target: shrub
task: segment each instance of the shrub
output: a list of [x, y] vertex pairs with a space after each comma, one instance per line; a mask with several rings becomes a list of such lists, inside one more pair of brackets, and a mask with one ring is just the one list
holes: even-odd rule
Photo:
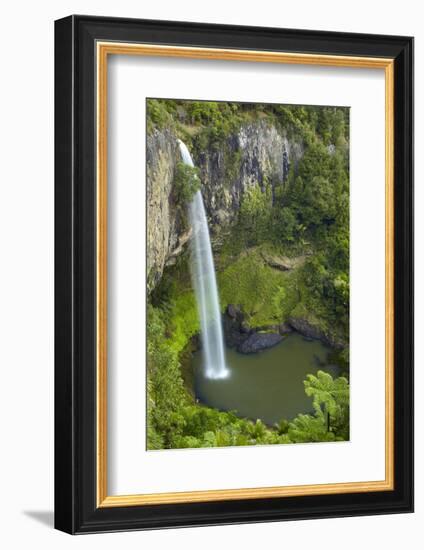
[[200, 181], [197, 168], [188, 165], [182, 162], [178, 162], [176, 166], [176, 171], [174, 179], [174, 188], [176, 195], [176, 201], [180, 206], [185, 205], [192, 200], [194, 195], [200, 188]]

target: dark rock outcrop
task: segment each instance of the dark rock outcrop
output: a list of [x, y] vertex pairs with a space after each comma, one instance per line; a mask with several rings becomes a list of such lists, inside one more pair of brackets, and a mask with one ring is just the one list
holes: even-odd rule
[[252, 331], [245, 323], [243, 314], [238, 306], [231, 304], [227, 306], [227, 309], [223, 321], [224, 334], [225, 342], [228, 347], [238, 349], [241, 344], [247, 339]]
[[278, 344], [283, 340], [283, 336], [277, 333], [258, 333], [254, 332], [238, 346], [237, 350], [241, 353], [246, 354], [256, 353], [272, 347]]
[[[276, 332], [265, 332], [267, 333], [258, 332], [262, 328], [251, 329], [246, 322], [243, 313], [239, 307], [230, 303], [227, 307], [223, 322], [226, 345], [231, 348], [235, 348], [238, 352], [246, 354], [255, 353], [259, 352], [276, 345], [284, 339], [279, 330], [280, 324], [273, 327]], [[291, 331], [291, 327], [286, 327], [286, 333]]]
[[230, 304], [227, 306], [227, 310], [226, 312], [227, 314], [231, 319], [236, 320], [241, 314], [241, 309], [236, 306], [232, 304]]
[[290, 317], [288, 320], [289, 325], [295, 330], [306, 338], [309, 339], [322, 341], [323, 343], [332, 347], [336, 349], [342, 349], [345, 347], [345, 343], [334, 335], [327, 333], [320, 328], [313, 324], [309, 321], [303, 318]]
[[240, 307], [233, 304], [227, 306], [226, 312], [223, 318], [224, 337], [227, 346], [245, 354], [256, 353], [277, 345], [290, 333], [295, 331], [302, 335], [306, 340], [319, 340], [325, 344], [336, 349], [341, 350], [346, 347], [346, 343], [340, 338], [333, 334], [327, 333], [319, 327], [306, 319], [297, 317], [290, 317], [287, 322], [284, 322], [278, 325], [272, 325], [260, 327], [250, 328], [246, 322], [242, 311]]
[[278, 330], [281, 335], [285, 335], [290, 333], [293, 330], [289, 323], [284, 322], [279, 325]]
[[279, 255], [262, 252], [261, 255], [265, 263], [271, 267], [278, 270], [283, 271], [289, 271], [299, 267], [306, 261], [307, 255], [303, 255], [291, 258], [286, 256], [279, 256]]

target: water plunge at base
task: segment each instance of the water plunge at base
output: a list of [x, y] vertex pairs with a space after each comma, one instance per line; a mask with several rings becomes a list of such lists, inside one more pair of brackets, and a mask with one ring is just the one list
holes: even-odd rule
[[[217, 379], [227, 377], [229, 373], [226, 365], [224, 348], [222, 324], [212, 250], [204, 205], [201, 192], [197, 191], [188, 207], [189, 217], [193, 233], [192, 242], [191, 265], [192, 278], [196, 296], [201, 328], [201, 335], [206, 377]], [[183, 162], [190, 166], [194, 166], [190, 153], [184, 143], [178, 140]]]

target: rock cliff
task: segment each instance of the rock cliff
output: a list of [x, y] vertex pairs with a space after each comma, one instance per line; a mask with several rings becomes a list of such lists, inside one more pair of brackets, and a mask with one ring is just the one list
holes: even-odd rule
[[146, 162], [147, 166], [146, 175], [147, 227], [147, 281], [148, 291], [152, 290], [159, 281], [166, 263], [172, 258], [173, 254], [179, 247], [179, 241], [182, 236], [182, 225], [179, 212], [173, 203], [173, 183], [176, 163], [179, 155], [177, 143], [174, 135], [169, 130], [161, 131], [154, 130], [147, 136], [146, 155]]
[[[215, 237], [237, 219], [237, 215], [243, 196], [247, 189], [258, 186], [264, 191], [266, 185], [270, 185], [273, 191], [287, 182], [290, 166], [296, 165], [303, 153], [302, 145], [288, 138], [285, 132], [265, 120], [243, 125], [237, 132], [228, 136], [218, 149], [212, 145], [204, 149], [193, 148], [193, 160], [200, 171], [202, 192], [211, 233]], [[147, 211], [148, 215], [147, 234], [147, 270], [148, 290], [151, 291], [159, 281], [166, 265], [173, 263], [178, 255], [183, 252], [190, 238], [190, 230], [184, 222], [184, 217], [175, 203], [173, 188], [176, 165], [180, 158], [176, 137], [171, 130], [154, 130], [147, 136]]]

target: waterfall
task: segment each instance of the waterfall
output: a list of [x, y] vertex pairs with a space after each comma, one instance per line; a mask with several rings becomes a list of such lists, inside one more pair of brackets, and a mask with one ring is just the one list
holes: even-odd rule
[[[191, 258], [191, 269], [200, 320], [204, 362], [206, 377], [215, 379], [228, 377], [228, 372], [225, 360], [222, 325], [215, 271], [209, 232], [202, 195], [199, 189], [195, 194], [188, 208], [189, 218], [193, 232]], [[194, 166], [190, 153], [184, 143], [178, 140], [182, 158], [184, 163], [190, 166]]]

